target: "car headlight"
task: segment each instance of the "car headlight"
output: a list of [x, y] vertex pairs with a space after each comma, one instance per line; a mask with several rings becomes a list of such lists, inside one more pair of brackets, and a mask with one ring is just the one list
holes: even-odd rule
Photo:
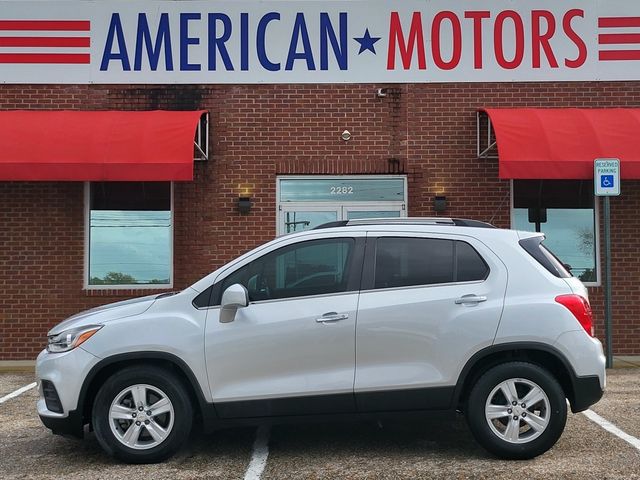
[[60, 353], [72, 350], [82, 344], [102, 328], [102, 325], [90, 325], [66, 330], [58, 334], [49, 336], [47, 348], [48, 352], [53, 353]]

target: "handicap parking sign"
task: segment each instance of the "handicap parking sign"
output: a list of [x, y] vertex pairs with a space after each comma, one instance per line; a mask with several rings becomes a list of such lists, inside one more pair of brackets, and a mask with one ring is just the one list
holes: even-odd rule
[[597, 159], [594, 163], [594, 188], [596, 196], [615, 196], [620, 195], [620, 164], [619, 159]]
[[614, 176], [612, 175], [602, 175], [601, 178], [601, 187], [604, 188], [613, 188], [614, 186]]

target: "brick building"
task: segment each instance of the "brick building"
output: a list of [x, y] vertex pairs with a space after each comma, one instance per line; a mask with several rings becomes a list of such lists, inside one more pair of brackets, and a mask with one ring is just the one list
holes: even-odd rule
[[[601, 204], [593, 195], [592, 179], [499, 178], [499, 149], [486, 157], [477, 154], [487, 146], [477, 132], [488, 124], [478, 113], [481, 108], [538, 109], [632, 109], [640, 103], [640, 73], [635, 62], [619, 67], [630, 72], [624, 80], [566, 79], [572, 72], [562, 71], [562, 81], [553, 81], [555, 72], [551, 69], [543, 81], [469, 81], [465, 78], [440, 82], [396, 81], [344, 81], [256, 83], [241, 80], [218, 83], [150, 82], [58, 80], [55, 72], [36, 80], [31, 72], [0, 87], [0, 111], [30, 110], [113, 111], [206, 111], [208, 115], [208, 160], [193, 162], [193, 180], [156, 183], [137, 177], [131, 185], [93, 179], [19, 181], [0, 177], [0, 360], [32, 360], [44, 346], [48, 329], [66, 317], [85, 309], [134, 296], [182, 289], [239, 254], [282, 233], [311, 227], [326, 220], [369, 215], [462, 217], [490, 221], [499, 227], [540, 228], [549, 238], [556, 253], [588, 283], [596, 320], [596, 336], [604, 338], [601, 268], [603, 262]], [[612, 253], [614, 305], [613, 352], [618, 355], [640, 355], [640, 322], [634, 308], [636, 285], [640, 276], [640, 248], [634, 240], [640, 228], [640, 182], [624, 178], [621, 197], [612, 199]], [[143, 212], [146, 207], [131, 207], [141, 189], [146, 193], [142, 203], [152, 212], [168, 211], [166, 232], [146, 239], [140, 247], [149, 250], [149, 242], [163, 243], [152, 255], [162, 265], [143, 274], [119, 264], [135, 264], [124, 250], [108, 254], [109, 245], [123, 241], [121, 235], [103, 236], [99, 228], [123, 231], [135, 227], [137, 236], [161, 217], [93, 217], [92, 212]], [[378, 200], [359, 195], [358, 184], [381, 192]], [[571, 235], [561, 228], [565, 223], [585, 215], [588, 220], [571, 224]], [[250, 199], [249, 213], [241, 213], [238, 199]], [[38, 142], [43, 126], [33, 125], [32, 142]], [[405, 35], [408, 39], [412, 6], [405, 15]], [[435, 208], [435, 197], [445, 197], [444, 210]], [[94, 233], [107, 247], [91, 243]], [[118, 207], [119, 195], [133, 197]], [[11, 140], [0, 132], [0, 144]], [[154, 263], [141, 254], [140, 262]], [[387, 188], [395, 198], [383, 196]], [[28, 156], [29, 143], [22, 147]]]

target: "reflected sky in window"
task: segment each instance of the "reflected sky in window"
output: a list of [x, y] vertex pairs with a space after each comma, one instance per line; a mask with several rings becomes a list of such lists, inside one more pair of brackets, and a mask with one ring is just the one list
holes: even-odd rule
[[171, 275], [171, 211], [139, 211], [93, 210], [90, 217], [90, 247], [89, 276], [91, 285], [108, 284], [169, 284]]
[[[562, 262], [571, 266], [573, 274], [585, 281], [596, 281], [595, 269], [596, 263], [595, 244], [594, 209], [556, 209], [548, 208], [547, 213], [547, 222], [541, 224], [541, 230], [546, 236], [545, 244]], [[514, 209], [514, 215], [515, 219], [514, 228], [518, 230], [535, 231], [535, 224], [528, 222], [528, 209]]]

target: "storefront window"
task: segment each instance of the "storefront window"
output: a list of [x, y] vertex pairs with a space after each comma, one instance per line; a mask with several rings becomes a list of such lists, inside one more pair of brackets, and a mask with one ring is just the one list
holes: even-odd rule
[[319, 176], [306, 176], [304, 177], [282, 177], [278, 179], [278, 210], [279, 220], [277, 228], [278, 235], [286, 234], [308, 230], [325, 223], [343, 220], [378, 218], [396, 218], [406, 216], [406, 176], [341, 176], [337, 177]]
[[89, 287], [109, 285], [120, 286], [146, 286], [150, 285], [167, 286], [172, 284], [172, 228], [171, 183], [167, 182], [95, 182], [88, 185], [88, 283]]
[[513, 229], [542, 232], [548, 237], [544, 244], [557, 255], [561, 261], [570, 267], [573, 274], [584, 282], [595, 283], [598, 278], [597, 265], [596, 216], [594, 206], [593, 181], [565, 180], [513, 180]]
[[375, 202], [404, 201], [405, 193], [405, 181], [404, 177], [388, 178], [374, 178], [337, 177], [332, 178], [314, 178], [280, 179], [280, 202], [335, 202], [336, 200], [352, 202]]

